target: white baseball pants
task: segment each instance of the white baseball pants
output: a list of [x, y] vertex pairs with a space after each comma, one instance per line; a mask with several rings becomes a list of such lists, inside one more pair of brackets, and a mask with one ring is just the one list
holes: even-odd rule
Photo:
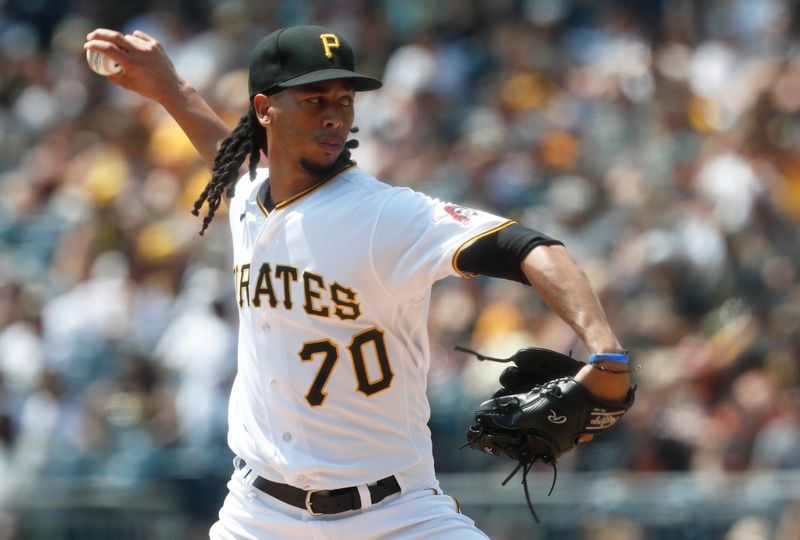
[[249, 467], [234, 471], [228, 486], [229, 492], [219, 513], [219, 519], [210, 529], [210, 539], [215, 540], [408, 540], [489, 540], [476, 526], [473, 521], [460, 513], [454, 499], [441, 491], [438, 486], [392, 495], [375, 505], [367, 505], [360, 509], [327, 516], [312, 516], [306, 511], [284, 503], [262, 492], [251, 485], [253, 475], [247, 475]]

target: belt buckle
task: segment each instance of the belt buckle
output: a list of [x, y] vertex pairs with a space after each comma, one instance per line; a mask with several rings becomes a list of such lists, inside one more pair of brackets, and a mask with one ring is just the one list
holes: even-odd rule
[[325, 514], [321, 512], [315, 512], [312, 508], [311, 496], [315, 493], [326, 491], [329, 490], [317, 489], [313, 489], [306, 492], [305, 501], [305, 507], [311, 516], [318, 516]]

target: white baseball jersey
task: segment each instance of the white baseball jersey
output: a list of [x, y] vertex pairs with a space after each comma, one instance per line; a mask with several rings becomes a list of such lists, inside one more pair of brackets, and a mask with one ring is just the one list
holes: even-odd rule
[[480, 237], [512, 224], [506, 219], [433, 199], [409, 189], [388, 186], [356, 167], [352, 167], [267, 211], [263, 204], [269, 170], [260, 168], [256, 181], [242, 178], [229, 205], [234, 251], [235, 288], [240, 317], [237, 375], [232, 390], [229, 412], [229, 444], [260, 476], [306, 489], [332, 489], [368, 483], [410, 468], [416, 470], [419, 483], [434, 480], [426, 383], [430, 357], [427, 323], [431, 287], [436, 280], [459, 273], [453, 262], [459, 251]]

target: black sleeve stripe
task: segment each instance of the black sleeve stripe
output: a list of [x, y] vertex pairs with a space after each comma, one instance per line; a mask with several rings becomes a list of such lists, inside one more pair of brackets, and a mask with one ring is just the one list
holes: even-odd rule
[[473, 245], [479, 240], [493, 234], [510, 226], [516, 224], [516, 222], [509, 220], [482, 233], [470, 238], [461, 245], [455, 252], [452, 258], [452, 264], [454, 269], [460, 276], [468, 279], [478, 274], [476, 274], [462, 271], [459, 266], [458, 261], [460, 256], [463, 251]]
[[515, 281], [528, 285], [529, 281], [522, 270], [522, 263], [525, 258], [535, 247], [545, 245], [563, 245], [563, 243], [540, 232], [512, 222], [509, 226], [487, 232], [461, 248], [454, 257], [454, 265], [461, 276], [482, 275]]

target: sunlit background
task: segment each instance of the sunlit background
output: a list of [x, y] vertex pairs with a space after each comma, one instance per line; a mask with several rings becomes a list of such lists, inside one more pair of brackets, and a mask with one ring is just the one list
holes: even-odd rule
[[220, 215], [203, 238], [189, 209], [210, 175], [188, 142], [161, 108], [107, 83], [86, 66], [82, 46], [86, 33], [97, 26], [148, 32], [162, 42], [178, 69], [232, 126], [246, 110], [246, 55], [260, 37], [281, 26], [303, 23], [325, 24], [349, 37], [363, 71], [384, 79], [385, 89], [357, 97], [360, 147], [353, 153], [361, 166], [386, 181], [507, 216], [564, 241], [600, 294], [613, 327], [639, 364], [637, 404], [621, 425], [562, 460], [554, 493], [548, 499], [549, 467], [531, 475], [532, 496], [543, 525], [534, 526], [518, 479], [499, 487], [513, 463], [460, 448], [474, 408], [495, 389], [498, 370], [452, 350], [459, 343], [501, 357], [529, 344], [586, 356], [571, 330], [522, 285], [480, 278], [446, 280], [436, 287], [430, 323], [434, 359], [429, 380], [435, 456], [443, 484], [494, 540], [525, 538], [791, 540], [800, 539], [800, 144], [800, 6], [792, 0], [171, 0], [0, 0], [0, 539], [192, 539], [205, 537], [223, 497], [232, 457], [225, 443], [227, 396], [236, 365], [236, 317], [226, 216]]

